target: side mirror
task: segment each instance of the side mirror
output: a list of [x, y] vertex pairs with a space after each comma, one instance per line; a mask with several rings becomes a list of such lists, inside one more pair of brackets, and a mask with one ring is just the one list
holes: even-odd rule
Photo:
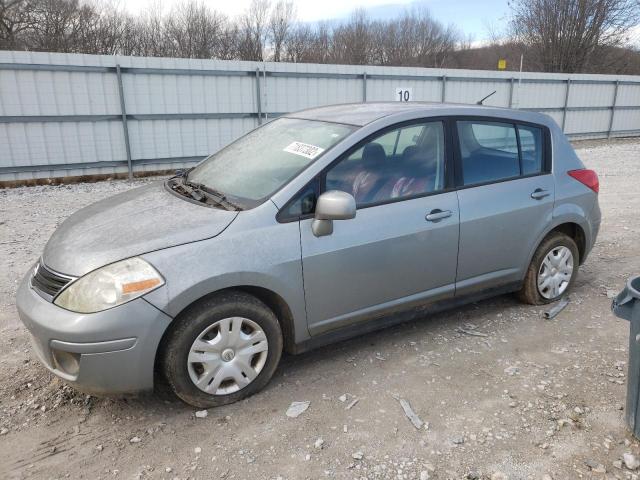
[[323, 193], [317, 200], [314, 219], [312, 223], [312, 231], [314, 235], [318, 237], [332, 234], [333, 230], [333, 220], [343, 220], [355, 218], [356, 214], [356, 203], [354, 197], [350, 194], [342, 191], [334, 190]]

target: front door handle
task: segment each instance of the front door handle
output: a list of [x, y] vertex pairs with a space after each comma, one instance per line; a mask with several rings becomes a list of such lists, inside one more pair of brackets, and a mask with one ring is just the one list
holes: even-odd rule
[[434, 222], [451, 216], [452, 212], [450, 210], [446, 210], [444, 211], [439, 209], [435, 209], [430, 212], [430, 213], [426, 215], [425, 219], [428, 221]]
[[550, 195], [550, 192], [546, 190], [539, 188], [538, 188], [531, 193], [531, 198], [538, 200], [542, 199]]

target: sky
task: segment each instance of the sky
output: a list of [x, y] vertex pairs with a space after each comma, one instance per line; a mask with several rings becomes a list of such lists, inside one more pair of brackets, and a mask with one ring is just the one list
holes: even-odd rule
[[[321, 20], [338, 20], [346, 18], [356, 8], [364, 8], [368, 10], [371, 18], [382, 18], [395, 17], [414, 5], [425, 6], [429, 9], [433, 17], [445, 24], [455, 24], [466, 35], [470, 34], [475, 42], [480, 42], [488, 38], [489, 26], [495, 31], [503, 30], [508, 12], [507, 0], [293, 0], [296, 6], [298, 19], [304, 22], [315, 22]], [[201, 0], [211, 7], [230, 16], [234, 16], [243, 12], [250, 4], [250, 0]], [[158, 2], [158, 0], [127, 0], [123, 2], [126, 8], [133, 13], [139, 13], [150, 5]], [[163, 9], [168, 9], [182, 0], [160, 0]]]

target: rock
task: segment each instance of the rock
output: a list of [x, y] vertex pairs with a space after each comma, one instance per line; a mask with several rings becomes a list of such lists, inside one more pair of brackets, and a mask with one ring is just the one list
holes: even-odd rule
[[455, 437], [452, 441], [453, 444], [458, 445], [464, 444], [464, 437], [460, 436], [459, 437]]
[[314, 446], [317, 449], [322, 449], [324, 444], [324, 440], [321, 438], [319, 438], [315, 441]]
[[296, 418], [308, 409], [310, 402], [308, 401], [304, 401], [300, 402], [296, 401], [292, 402], [286, 412], [286, 416], [292, 418]]
[[1, 429], [0, 430], [0, 435], [4, 435], [8, 433], [9, 430], [7, 428], [3, 428]]
[[165, 470], [166, 473], [170, 473], [172, 472], [172, 468], [170, 467], [166, 467]]
[[581, 408], [576, 406], [574, 409], [574, 412], [579, 415], [582, 415], [584, 412], [585, 411]]
[[519, 368], [515, 366], [510, 366], [504, 369], [504, 373], [511, 376], [518, 374], [519, 374]]
[[623, 462], [620, 460], [617, 460], [613, 461], [613, 466], [618, 469], [622, 469], [623, 467]]
[[208, 415], [208, 411], [206, 410], [195, 411], [195, 417], [198, 418], [206, 418]]
[[466, 478], [468, 480], [480, 480], [481, 478], [481, 474], [478, 472], [474, 471], [467, 473]]
[[429, 472], [425, 470], [420, 472], [420, 480], [429, 480], [430, 478]]
[[601, 464], [594, 460], [590, 459], [589, 459], [584, 462], [593, 472], [598, 473], [606, 473], [606, 467], [602, 464]]
[[103, 445], [101, 444], [99, 445], [98, 445], [95, 447], [98, 452], [102, 452], [103, 450]]
[[130, 443], [134, 444], [142, 442], [141, 441], [141, 439], [137, 436], [135, 436], [130, 439]]
[[359, 451], [356, 452], [352, 454], [352, 458], [357, 460], [361, 460], [365, 457], [364, 456], [363, 452]]
[[348, 395], [344, 394], [338, 397], [338, 398], [341, 402], [345, 402], [347, 400], [347, 396]]
[[508, 479], [507, 475], [502, 472], [498, 471], [492, 474], [490, 478], [492, 480], [508, 480]]
[[639, 468], [640, 466], [640, 461], [633, 454], [629, 453], [624, 453], [623, 456], [623, 460], [624, 464], [627, 468], [631, 470], [635, 470]]
[[553, 478], [548, 474], [544, 474], [541, 478], [541, 480], [553, 480]]
[[196, 454], [200, 454], [202, 451], [201, 447], [195, 447], [194, 449], [194, 453]]

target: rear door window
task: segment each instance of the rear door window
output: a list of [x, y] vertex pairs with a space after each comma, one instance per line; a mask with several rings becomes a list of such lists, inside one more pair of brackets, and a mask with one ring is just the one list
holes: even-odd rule
[[542, 140], [543, 136], [541, 128], [528, 126], [519, 125], [518, 130], [520, 142], [522, 162], [522, 174], [527, 175], [541, 173], [543, 169], [543, 163]]
[[457, 125], [462, 168], [463, 185], [470, 185], [502, 180], [520, 176], [521, 173], [516, 128], [513, 124], [497, 122], [467, 121], [458, 121]]

